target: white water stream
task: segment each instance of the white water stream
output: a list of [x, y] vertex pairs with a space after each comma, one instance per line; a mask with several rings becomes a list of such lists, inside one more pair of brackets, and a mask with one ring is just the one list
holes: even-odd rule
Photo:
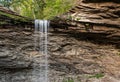
[[[36, 82], [49, 82], [48, 71], [48, 53], [47, 49], [48, 39], [48, 33], [49, 21], [45, 20], [35, 20], [35, 41], [34, 39], [35, 43], [35, 50], [39, 51], [38, 55], [39, 54], [35, 59], [34, 57], [34, 62], [39, 63], [35, 65], [33, 73], [33, 81]], [[39, 49], [38, 47], [39, 44]]]

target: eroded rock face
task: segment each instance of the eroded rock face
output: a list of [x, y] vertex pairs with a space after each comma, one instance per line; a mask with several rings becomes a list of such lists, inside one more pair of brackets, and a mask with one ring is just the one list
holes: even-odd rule
[[[23, 44], [27, 44], [27, 39], [28, 41], [30, 38], [29, 36], [29, 38], [25, 36], [22, 35], [16, 31], [16, 32], [11, 29], [1, 29], [0, 31], [3, 33], [0, 33], [0, 67], [3, 68], [16, 68], [20, 69], [21, 68], [25, 68], [30, 67], [31, 63], [31, 59], [29, 55], [28, 55], [24, 52], [22, 51], [27, 48], [24, 47], [27, 47]], [[27, 46], [28, 47], [30, 44]], [[26, 41], [24, 41], [25, 39]]]
[[[120, 62], [119, 64], [120, 56], [116, 54], [118, 54], [118, 50], [114, 47], [112, 46], [111, 45], [115, 45], [113, 46], [119, 45], [119, 36], [108, 34], [105, 32], [99, 33], [87, 33], [83, 32], [75, 33], [70, 30], [66, 31], [62, 30], [63, 31], [54, 32], [50, 32], [48, 37], [49, 43], [48, 42], [49, 70], [49, 76], [51, 81], [50, 82], [56, 81], [57, 82], [63, 82], [59, 80], [66, 78], [64, 77], [80, 78], [75, 81], [76, 82], [80, 82], [78, 81], [85, 82], [95, 82], [99, 81], [106, 82], [114, 82], [119, 82], [120, 70]], [[40, 59], [41, 55], [39, 53], [39, 44], [36, 46], [37, 50], [34, 49], [34, 39], [35, 39], [34, 35], [34, 31], [26, 29], [20, 28], [0, 28], [0, 82], [35, 82], [39, 77], [40, 70], [39, 72], [40, 66], [39, 68], [40, 63]], [[92, 76], [96, 74], [101, 74], [101, 72], [104, 76], [99, 79], [95, 78], [89, 78], [89, 76]], [[1, 69], [3, 68], [8, 68], [6, 69]], [[25, 69], [20, 69], [22, 68], [27, 68]], [[110, 42], [112, 44], [110, 45], [109, 45]], [[30, 68], [31, 66], [31, 69], [27, 69]], [[116, 48], [120, 48], [118, 47], [116, 47]], [[108, 81], [105, 80], [107, 79]]]
[[[87, 22], [95, 24], [103, 25], [108, 26], [116, 27], [120, 28], [120, 4], [118, 0], [108, 0], [110, 1], [106, 0], [79, 0], [77, 3], [78, 5], [72, 8], [69, 13], [69, 19], [71, 16], [72, 20], [83, 22]], [[118, 1], [117, 3], [113, 3], [117, 1]], [[92, 2], [96, 1], [95, 2], [95, 3]], [[101, 1], [102, 3], [99, 2]]]
[[21, 68], [25, 68], [29, 67], [31, 63], [28, 57], [25, 57], [25, 54], [23, 54], [19, 52], [14, 52], [7, 50], [4, 49], [0, 51], [0, 67], [3, 68], [9, 68], [7, 69], [12, 68], [16, 68], [20, 69]]

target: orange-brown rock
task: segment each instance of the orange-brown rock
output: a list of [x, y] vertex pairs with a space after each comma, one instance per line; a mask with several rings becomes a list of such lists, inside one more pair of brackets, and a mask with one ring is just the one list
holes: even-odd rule
[[[98, 2], [103, 0], [79, 0], [79, 1], [78, 5], [72, 8], [69, 12], [69, 17], [70, 15], [72, 19], [76, 21], [82, 22], [86, 22], [95, 24], [109, 26], [113, 27], [117, 27], [120, 28], [120, 3], [114, 3], [118, 0], [113, 0], [107, 1], [109, 0], [105, 0], [102, 2]], [[92, 2], [97, 1], [94, 3]]]

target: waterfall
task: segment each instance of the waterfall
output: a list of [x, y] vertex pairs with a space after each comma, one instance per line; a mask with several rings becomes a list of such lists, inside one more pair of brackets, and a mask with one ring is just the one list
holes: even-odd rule
[[34, 32], [35, 36], [35, 40], [34, 38], [35, 44], [35, 50], [39, 52], [36, 58], [34, 58], [34, 62], [37, 64], [34, 65], [33, 78], [33, 82], [49, 82], [48, 75], [48, 53], [47, 49], [48, 39], [48, 33], [49, 21], [45, 20], [35, 20], [35, 34]]

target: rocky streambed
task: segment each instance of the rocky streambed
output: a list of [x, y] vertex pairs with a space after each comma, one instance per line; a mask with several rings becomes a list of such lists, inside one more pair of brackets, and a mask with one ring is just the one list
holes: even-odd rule
[[[66, 79], [70, 77], [74, 79], [75, 81], [76, 82], [119, 82], [120, 80], [120, 51], [119, 52], [120, 41], [119, 37], [120, 37], [118, 30], [114, 29], [106, 31], [105, 29], [101, 31], [100, 32], [101, 29], [95, 31], [91, 33], [89, 33], [82, 31], [75, 31], [73, 32], [74, 29], [66, 30], [61, 30], [61, 28], [58, 32], [52, 31], [49, 32], [49, 36], [48, 37], [49, 41], [48, 45], [49, 65], [49, 72], [50, 82], [62, 82], [63, 79]], [[26, 28], [9, 27], [11, 28], [0, 28], [0, 82], [36, 82], [37, 78], [35, 77], [35, 73], [37, 76], [37, 72], [32, 72], [36, 69], [40, 62], [39, 59], [40, 55], [38, 49], [39, 51], [39, 46], [37, 46], [38, 50], [34, 50], [34, 30], [32, 29]]]

